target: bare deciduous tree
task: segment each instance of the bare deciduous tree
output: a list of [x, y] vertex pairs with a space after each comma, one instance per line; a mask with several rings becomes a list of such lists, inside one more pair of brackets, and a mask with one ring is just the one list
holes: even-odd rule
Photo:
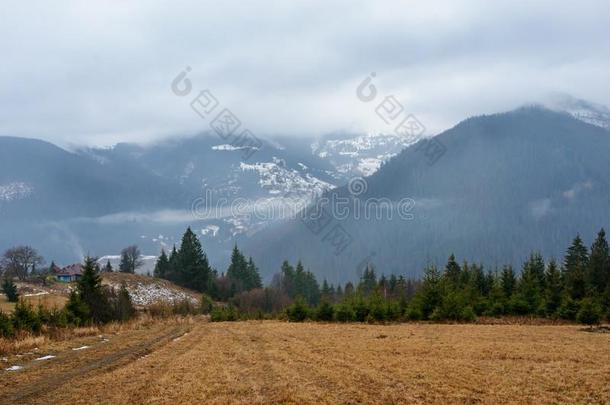
[[32, 270], [39, 266], [44, 264], [44, 260], [35, 249], [29, 246], [17, 246], [6, 251], [0, 260], [5, 276], [15, 276], [22, 280], [24, 280]]
[[140, 267], [143, 263], [140, 257], [141, 256], [139, 248], [135, 245], [124, 248], [121, 252], [121, 259], [119, 267], [120, 272], [131, 273], [135, 273], [135, 270]]

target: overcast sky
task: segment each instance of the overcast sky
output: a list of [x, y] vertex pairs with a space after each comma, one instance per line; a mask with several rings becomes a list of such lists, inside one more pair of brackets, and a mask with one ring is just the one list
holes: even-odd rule
[[190, 96], [180, 98], [171, 92], [170, 83], [188, 65], [194, 93], [208, 88], [223, 106], [230, 108], [245, 126], [258, 135], [317, 135], [340, 130], [376, 132], [389, 130], [374, 112], [375, 102], [365, 104], [356, 97], [356, 86], [373, 71], [380, 96], [393, 95], [433, 133], [444, 129], [470, 115], [500, 111], [541, 100], [553, 93], [565, 93], [610, 106], [610, 1], [590, 1], [361, 1], [151, 1], [129, 1], [37, 2], [0, 0], [0, 134], [42, 138], [65, 146], [78, 144], [110, 145], [119, 141], [146, 141], [205, 130], [208, 124], [189, 108]]

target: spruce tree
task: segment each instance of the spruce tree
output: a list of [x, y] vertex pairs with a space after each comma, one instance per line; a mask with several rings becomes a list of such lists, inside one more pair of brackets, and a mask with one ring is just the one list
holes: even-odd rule
[[4, 281], [2, 285], [2, 289], [7, 298], [8, 302], [18, 302], [19, 298], [19, 294], [17, 290], [17, 288], [13, 281], [9, 278], [7, 277]]
[[501, 276], [501, 284], [503, 292], [506, 298], [510, 299], [517, 285], [517, 281], [515, 273], [511, 265], [507, 266], [504, 266]]
[[247, 265], [247, 286], [248, 290], [250, 290], [258, 288], [262, 288], [262, 282], [258, 268], [250, 256]]
[[359, 291], [366, 296], [367, 296], [374, 292], [377, 286], [377, 279], [376, 275], [375, 268], [372, 263], [368, 263], [366, 268], [361, 278], [358, 288]]
[[242, 291], [248, 291], [248, 273], [247, 264], [246, 259], [235, 244], [231, 256], [231, 262], [227, 270], [226, 274], [230, 281], [231, 285], [231, 296]]
[[551, 259], [547, 267], [546, 274], [545, 304], [546, 306], [546, 314], [550, 316], [556, 314], [562, 302], [563, 286], [561, 274], [554, 259]]
[[461, 279], [461, 269], [458, 263], [456, 262], [454, 254], [451, 254], [446, 265], [444, 275], [445, 279], [449, 282], [452, 287], [457, 289], [459, 287]]
[[156, 263], [153, 273], [154, 277], [166, 279], [169, 272], [169, 260], [163, 248], [159, 257]]
[[321, 296], [323, 300], [329, 300], [330, 294], [330, 288], [328, 283], [326, 279], [324, 279], [323, 282], [321, 290]]
[[567, 253], [564, 260], [564, 273], [566, 290], [572, 299], [579, 300], [585, 296], [586, 292], [586, 275], [588, 264], [588, 253], [587, 249], [579, 235], [577, 235], [572, 244], [568, 249]]
[[118, 294], [117, 303], [116, 313], [116, 318], [121, 321], [125, 321], [131, 319], [135, 313], [135, 309], [129, 293], [125, 284], [126, 283], [122, 283]]
[[95, 259], [91, 257], [86, 257], [84, 263], [82, 276], [77, 283], [77, 290], [79, 297], [89, 310], [90, 320], [96, 323], [100, 323], [107, 322], [110, 318], [110, 310], [107, 299], [103, 292], [101, 283], [102, 279], [100, 275], [99, 267]]
[[540, 283], [539, 269], [540, 265], [539, 260], [539, 255], [535, 254], [531, 254], [530, 257], [523, 265], [521, 276], [518, 285], [519, 298], [525, 301], [527, 313], [534, 314], [540, 309], [540, 305], [542, 302], [542, 289]]
[[107, 273], [112, 272], [114, 271], [112, 266], [110, 262], [110, 260], [108, 260], [102, 271]]
[[425, 269], [420, 292], [417, 302], [420, 304], [419, 310], [424, 319], [428, 319], [434, 310], [441, 305], [443, 295], [441, 283], [441, 276], [435, 265], [430, 265]]
[[591, 252], [588, 264], [587, 279], [587, 283], [594, 293], [599, 294], [603, 294], [606, 289], [610, 284], [610, 250], [605, 235], [605, 230], [602, 228], [599, 232], [596, 239], [592, 245]]
[[344, 296], [349, 296], [353, 294], [355, 289], [353, 283], [351, 282], [347, 282], [344, 289]]
[[169, 280], [173, 282], [178, 282], [179, 274], [180, 276], [179, 267], [178, 256], [178, 252], [175, 245], [174, 245], [168, 259], [168, 265], [165, 274], [165, 279]]
[[177, 254], [178, 275], [177, 280], [182, 286], [196, 290], [203, 293], [209, 289], [212, 276], [212, 270], [209, 265], [207, 257], [203, 251], [202, 247], [199, 240], [189, 226], [183, 236], [180, 249]]
[[282, 264], [281, 269], [281, 288], [284, 293], [288, 296], [292, 298], [295, 296], [295, 271], [293, 267], [289, 263], [286, 259]]

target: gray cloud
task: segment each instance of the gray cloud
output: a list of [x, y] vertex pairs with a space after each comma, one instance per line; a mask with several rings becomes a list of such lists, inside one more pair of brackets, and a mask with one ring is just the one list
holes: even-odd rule
[[3, 22], [0, 26], [0, 134], [39, 137], [63, 144], [109, 144], [122, 140], [145, 141], [174, 134], [189, 133], [208, 127], [169, 88], [170, 81], [187, 65], [193, 68], [191, 78], [196, 89], [210, 88], [223, 104], [230, 107], [250, 129], [259, 134], [315, 135], [336, 130], [387, 131], [372, 109], [355, 98], [355, 87], [371, 72], [377, 72], [376, 84], [382, 94], [393, 94], [433, 132], [442, 130], [468, 115], [493, 112], [544, 99], [549, 93], [564, 92], [609, 106], [610, 51], [608, 47], [610, 4], [604, 0], [515, 2], [511, 1], [441, 1], [430, 3], [411, 1], [262, 1], [236, 2], [185, 1], [177, 4], [145, 0], [128, 2], [14, 2], [3, 5]]

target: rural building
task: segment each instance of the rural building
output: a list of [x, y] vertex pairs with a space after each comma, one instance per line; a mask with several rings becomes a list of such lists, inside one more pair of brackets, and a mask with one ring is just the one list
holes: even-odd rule
[[63, 268], [58, 272], [56, 273], [56, 277], [58, 281], [63, 282], [72, 282], [76, 281], [82, 277], [83, 272], [83, 268], [81, 264], [73, 264]]

